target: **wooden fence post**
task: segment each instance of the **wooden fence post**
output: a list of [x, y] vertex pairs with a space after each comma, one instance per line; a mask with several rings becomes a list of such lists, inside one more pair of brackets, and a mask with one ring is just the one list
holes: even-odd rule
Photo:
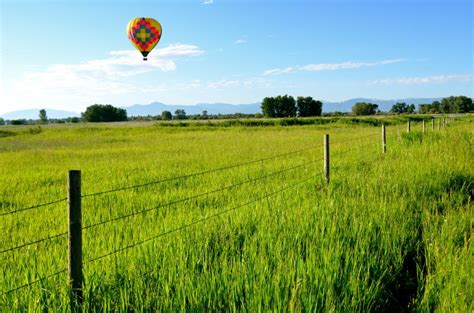
[[411, 122], [412, 121], [408, 120], [407, 125], [407, 132], [410, 133], [411, 127]]
[[425, 121], [423, 118], [422, 123], [422, 131], [424, 135], [426, 128]]
[[434, 124], [434, 118], [432, 116], [431, 122], [432, 130], [433, 132], [435, 127]]
[[382, 125], [382, 146], [383, 154], [386, 154], [386, 130], [385, 125]]
[[329, 183], [330, 179], [330, 161], [329, 142], [329, 134], [325, 134], [324, 139], [324, 173], [327, 183]]
[[83, 293], [82, 288], [83, 282], [82, 259], [82, 228], [81, 205], [81, 172], [78, 170], [70, 170], [68, 177], [68, 204], [69, 208], [68, 212], [69, 224], [68, 233], [69, 251], [68, 266], [70, 294], [71, 308], [73, 312], [83, 303]]
[[440, 131], [441, 127], [441, 119], [438, 119], [438, 131]]

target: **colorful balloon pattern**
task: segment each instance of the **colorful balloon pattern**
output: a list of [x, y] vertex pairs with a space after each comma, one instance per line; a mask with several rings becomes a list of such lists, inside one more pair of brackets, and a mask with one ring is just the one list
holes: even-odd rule
[[143, 17], [141, 18], [135, 18], [130, 20], [127, 26], [127, 34], [129, 39], [136, 49], [141, 52], [143, 56], [143, 60], [146, 61], [149, 53], [154, 48], [161, 38], [162, 32], [161, 26], [159, 22], [152, 18], [147, 18]]

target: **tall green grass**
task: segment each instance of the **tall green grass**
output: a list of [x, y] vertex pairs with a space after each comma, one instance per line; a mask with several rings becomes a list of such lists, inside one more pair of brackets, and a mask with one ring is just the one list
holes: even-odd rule
[[[0, 138], [0, 213], [66, 197], [66, 173], [70, 169], [82, 169], [83, 195], [265, 158], [315, 146], [302, 152], [207, 174], [83, 199], [83, 225], [89, 225], [246, 181], [252, 182], [84, 230], [85, 311], [338, 311], [471, 311], [473, 306], [473, 260], [471, 244], [474, 177], [473, 124], [468, 120], [455, 123], [439, 131], [422, 133], [420, 124], [413, 125], [413, 132], [407, 135], [402, 124], [387, 127], [388, 153], [381, 156], [380, 127], [347, 125], [342, 123], [291, 127], [182, 127], [82, 125], [67, 127], [44, 127], [38, 132], [8, 129], [16, 135]], [[61, 238], [0, 255], [1, 268], [0, 291], [7, 291], [67, 267], [67, 241]], [[67, 231], [67, 206], [63, 203], [0, 217], [0, 250]], [[26, 288], [0, 296], [0, 311], [69, 311], [67, 277], [64, 273]], [[331, 133], [331, 183], [327, 186], [322, 175], [322, 142], [324, 133]], [[230, 209], [234, 210], [92, 262], [90, 260]], [[303, 166], [262, 179], [258, 179], [298, 165]]]

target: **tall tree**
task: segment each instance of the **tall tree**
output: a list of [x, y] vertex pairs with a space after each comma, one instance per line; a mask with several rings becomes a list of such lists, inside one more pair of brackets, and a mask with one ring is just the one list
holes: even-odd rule
[[444, 98], [441, 100], [440, 107], [440, 112], [443, 113], [448, 113], [452, 112], [452, 103], [451, 99], [454, 97], [450, 97], [448, 98]]
[[323, 102], [314, 100], [312, 97], [303, 97], [301, 96], [297, 98], [297, 106], [298, 116], [303, 117], [317, 116], [321, 116], [322, 112], [322, 103]]
[[458, 96], [453, 98], [453, 106], [456, 113], [467, 113], [471, 111], [474, 111], [474, 108], [473, 103], [471, 98], [464, 96]]
[[294, 98], [291, 96], [285, 95], [283, 96], [277, 96], [276, 99], [277, 107], [276, 114], [277, 112], [277, 117], [295, 117], [297, 111], [296, 106], [296, 102]]
[[45, 109], [41, 109], [39, 112], [39, 118], [41, 123], [47, 123], [48, 121], [47, 113]]
[[265, 97], [263, 100], [261, 105], [262, 113], [265, 117], [271, 117], [269, 118], [277, 117], [276, 112], [276, 99], [273, 97]]
[[186, 113], [184, 109], [177, 109], [175, 112], [175, 118], [179, 120], [183, 120], [186, 119]]

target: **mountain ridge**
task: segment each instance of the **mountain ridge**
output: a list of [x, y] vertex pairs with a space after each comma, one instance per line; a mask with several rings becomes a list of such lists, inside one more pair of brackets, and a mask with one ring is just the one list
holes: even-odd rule
[[[148, 104], [136, 104], [128, 106], [120, 106], [127, 110], [128, 116], [134, 116], [161, 115], [162, 111], [169, 111], [173, 113], [178, 109], [184, 109], [187, 115], [201, 114], [204, 110], [209, 114], [233, 114], [237, 113], [250, 114], [261, 113], [261, 102], [242, 104], [216, 103], [197, 103], [193, 105], [186, 105], [182, 104], [174, 105], [170, 105], [155, 101]], [[434, 101], [439, 101], [444, 97], [437, 97], [435, 98], [414, 98], [392, 99], [360, 98], [354, 98], [339, 102], [335, 101], [323, 101], [323, 112], [350, 112], [353, 105], [358, 102], [369, 102], [378, 104], [381, 111], [389, 111], [394, 104], [398, 102], [403, 102], [417, 106], [420, 104], [432, 103]], [[20, 119], [39, 119], [39, 109], [28, 109], [9, 112], [0, 116], [5, 120]], [[79, 117], [80, 113], [69, 111], [50, 109], [45, 109], [49, 118], [58, 118]]]

